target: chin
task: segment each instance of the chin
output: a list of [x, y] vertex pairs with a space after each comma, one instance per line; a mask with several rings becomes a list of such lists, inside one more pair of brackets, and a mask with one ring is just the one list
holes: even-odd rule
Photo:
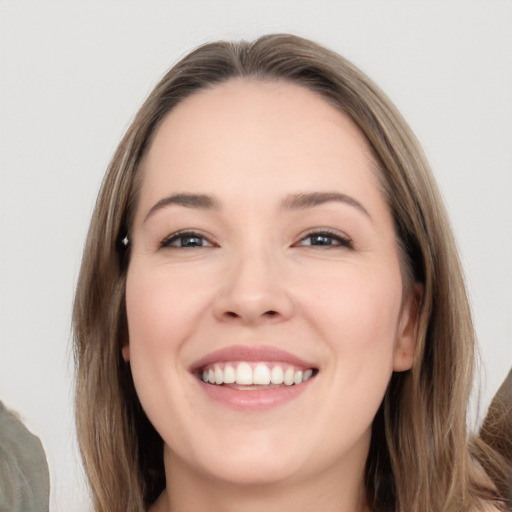
[[[184, 467], [196, 474], [228, 485], [251, 486], [262, 486], [293, 481], [308, 471], [308, 458], [306, 454], [304, 439], [300, 442], [293, 436], [286, 438], [286, 432], [236, 431], [232, 430], [223, 434], [216, 431], [216, 435], [201, 435], [201, 443], [195, 443], [195, 448], [192, 452], [184, 450], [180, 453], [173, 451], [169, 459], [169, 467]], [[305, 450], [297, 450], [299, 445]]]
[[305, 467], [290, 460], [283, 460], [283, 458], [278, 456], [262, 458], [256, 456], [251, 459], [245, 458], [243, 460], [239, 458], [212, 467], [206, 468], [209, 475], [229, 485], [254, 487], [274, 485], [278, 485], [300, 479], [300, 475], [304, 472]]

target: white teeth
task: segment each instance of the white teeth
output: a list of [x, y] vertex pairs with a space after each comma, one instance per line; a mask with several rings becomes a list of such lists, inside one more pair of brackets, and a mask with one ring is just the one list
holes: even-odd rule
[[284, 372], [281, 366], [277, 365], [275, 366], [274, 366], [271, 372], [271, 380], [272, 384], [282, 384], [284, 381]]
[[303, 382], [307, 381], [312, 375], [313, 374], [313, 370], [311, 369], [309, 369], [305, 371], [303, 375]]
[[252, 375], [252, 370], [249, 364], [243, 362], [238, 364], [236, 371], [236, 383], [240, 385], [249, 385], [253, 384]]
[[293, 385], [294, 381], [294, 372], [293, 368], [289, 368], [285, 371], [284, 376], [284, 383], [287, 385]]
[[235, 384], [246, 386], [254, 385], [267, 386], [271, 384], [289, 386], [301, 384], [313, 376], [313, 369], [301, 370], [297, 370], [292, 366], [288, 366], [285, 371], [282, 364], [275, 364], [271, 365], [262, 362], [258, 363], [254, 366], [246, 362], [237, 363], [228, 363], [223, 366], [222, 363], [218, 363], [208, 368], [203, 369], [201, 376], [203, 382], [216, 385], [229, 384]]
[[252, 379], [252, 384], [264, 385], [268, 385], [271, 380], [271, 376], [269, 368], [264, 364], [258, 363], [253, 372]]
[[224, 381], [224, 377], [222, 369], [217, 365], [215, 365], [214, 370], [215, 379], [215, 383], [219, 385], [223, 383]]
[[224, 369], [224, 383], [226, 384], [230, 384], [235, 382], [236, 380], [236, 373], [234, 368], [230, 365], [226, 365]]

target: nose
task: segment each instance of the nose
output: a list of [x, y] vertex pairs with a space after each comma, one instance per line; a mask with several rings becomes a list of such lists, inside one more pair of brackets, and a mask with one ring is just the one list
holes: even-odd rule
[[289, 319], [293, 314], [293, 303], [282, 272], [278, 271], [278, 265], [273, 257], [262, 252], [244, 253], [232, 264], [226, 274], [225, 279], [215, 298], [214, 307], [214, 315], [219, 321], [228, 322], [236, 322], [247, 325], [256, 325], [264, 323], [276, 323]]

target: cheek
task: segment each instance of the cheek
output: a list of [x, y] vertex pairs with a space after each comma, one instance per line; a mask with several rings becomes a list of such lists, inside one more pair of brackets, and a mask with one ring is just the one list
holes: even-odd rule
[[378, 269], [353, 267], [352, 271], [337, 274], [331, 273], [328, 279], [317, 281], [323, 283], [309, 301], [303, 312], [315, 326], [319, 330], [335, 355], [339, 371], [337, 378], [341, 379], [343, 385], [356, 382], [365, 387], [375, 380], [386, 385], [392, 370], [394, 350], [396, 344], [402, 297], [402, 287], [399, 269], [387, 273]]
[[308, 309], [315, 309], [317, 318], [322, 318], [326, 329], [330, 331], [333, 337], [343, 341], [343, 345], [352, 349], [381, 344], [390, 337], [394, 338], [399, 320], [402, 296], [401, 278], [398, 270], [394, 272], [387, 273], [377, 269], [357, 267], [348, 272], [330, 273], [327, 278], [321, 280], [317, 279], [316, 293], [311, 294]]
[[320, 339], [328, 345], [330, 358], [323, 366], [322, 394], [324, 406], [321, 413], [308, 417], [309, 429], [323, 433], [315, 448], [321, 460], [329, 460], [349, 450], [363, 436], [369, 436], [372, 422], [385, 394], [393, 368], [393, 356], [401, 304], [401, 281], [398, 272], [387, 275], [370, 267], [361, 268], [355, 266], [338, 273], [329, 272], [327, 276], [315, 275], [315, 293], [307, 293], [312, 287], [304, 285], [301, 292], [303, 308], [301, 312], [312, 332], [320, 335]]
[[151, 271], [135, 266], [129, 268], [127, 279], [126, 303], [131, 354], [144, 347], [153, 350], [173, 350], [188, 336], [195, 326], [195, 321], [204, 309], [203, 303], [206, 298], [205, 293], [186, 293], [195, 286], [188, 280], [186, 275], [176, 271], [171, 279], [164, 269]]
[[129, 267], [126, 286], [126, 302], [130, 355], [130, 364], [136, 389], [142, 404], [148, 413], [153, 410], [158, 411], [162, 406], [156, 402], [163, 389], [176, 389], [178, 378], [182, 377], [183, 365], [179, 362], [183, 346], [192, 334], [204, 309], [204, 293], [184, 293], [187, 288], [186, 277], [180, 277], [180, 272], [176, 273], [174, 279], [170, 279], [164, 269], [151, 269], [135, 264]]

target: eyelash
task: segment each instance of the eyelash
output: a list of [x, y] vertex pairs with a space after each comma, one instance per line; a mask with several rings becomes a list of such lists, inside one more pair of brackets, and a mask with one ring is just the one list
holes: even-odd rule
[[[316, 230], [311, 231], [300, 238], [299, 241], [293, 244], [294, 247], [300, 246], [311, 247], [320, 247], [325, 249], [337, 247], [352, 249], [354, 249], [353, 242], [348, 236], [326, 229]], [[172, 234], [161, 241], [159, 247], [162, 248], [186, 248], [209, 247], [218, 247], [212, 241], [205, 237], [203, 233], [191, 230], [185, 230]], [[184, 245], [173, 245], [173, 243], [186, 238], [192, 239], [193, 238], [199, 239], [208, 242], [204, 245], [194, 245], [190, 246]], [[304, 241], [315, 236], [331, 240], [331, 243], [321, 244], [315, 244], [311, 243], [307, 244], [300, 244]]]
[[299, 245], [300, 247], [300, 242], [304, 241], [315, 236], [318, 237], [322, 237], [330, 239], [336, 243], [325, 244], [321, 244], [315, 245], [310, 243], [302, 246], [313, 247], [320, 247], [325, 249], [334, 248], [344, 248], [353, 249], [354, 247], [353, 242], [351, 238], [336, 231], [332, 231], [328, 229], [324, 229], [320, 230], [315, 230], [311, 231], [305, 235], [300, 238], [299, 242], [295, 243], [295, 246]]
[[[183, 230], [173, 234], [167, 237], [160, 242], [160, 248], [182, 248], [211, 247], [216, 247], [216, 245], [212, 242], [202, 233], [195, 231], [187, 230]], [[182, 245], [172, 245], [172, 243], [186, 238], [195, 238], [203, 240], [207, 242], [207, 245], [196, 245], [192, 246]]]

